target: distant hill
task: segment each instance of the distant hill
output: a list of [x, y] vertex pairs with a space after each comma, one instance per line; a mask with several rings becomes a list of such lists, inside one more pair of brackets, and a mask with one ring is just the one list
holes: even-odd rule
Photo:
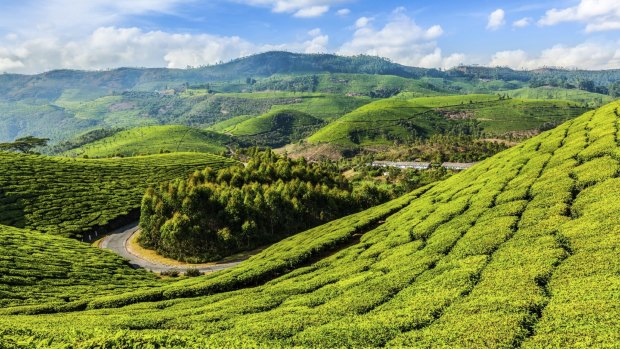
[[547, 128], [581, 114], [588, 109], [569, 101], [504, 99], [495, 95], [465, 95], [419, 98], [410, 98], [405, 94], [399, 98], [383, 99], [364, 106], [329, 124], [308, 138], [309, 143], [328, 143], [353, 146], [358, 145], [387, 144], [395, 142], [401, 143], [413, 141], [417, 138], [427, 138], [433, 134], [452, 133], [500, 135], [512, 132], [528, 131]]
[[276, 147], [295, 142], [308, 136], [326, 123], [325, 122], [306, 113], [295, 110], [290, 110], [284, 109], [270, 112], [257, 117], [247, 119], [222, 131], [233, 135], [244, 141], [252, 144]]
[[191, 152], [218, 153], [227, 152], [227, 146], [232, 146], [236, 143], [231, 137], [221, 134], [181, 125], [165, 125], [161, 126], [152, 126], [140, 127], [118, 132], [113, 135], [65, 152], [61, 155], [72, 156], [105, 157], [119, 155], [127, 156], [155, 154], [162, 152]]
[[217, 81], [244, 81], [249, 77], [267, 77], [277, 74], [310, 74], [333, 73], [391, 75], [404, 78], [417, 79], [424, 77], [439, 78], [464, 78], [528, 81], [534, 78], [554, 76], [570, 80], [589, 78], [599, 85], [603, 85], [620, 80], [620, 70], [590, 71], [551, 69], [528, 71], [518, 71], [507, 68], [495, 68], [464, 66], [445, 71], [404, 66], [379, 57], [361, 55], [350, 57], [327, 54], [304, 54], [284, 52], [267, 52], [233, 60], [227, 63], [190, 69], [146, 68], [122, 68], [105, 71], [56, 70], [36, 75], [0, 74], [0, 100], [14, 101], [23, 100], [38, 101], [43, 100], [52, 101], [60, 97], [64, 91], [70, 89], [77, 90], [80, 98], [94, 98], [128, 90], [147, 91], [164, 90], [189, 84], [202, 84]]

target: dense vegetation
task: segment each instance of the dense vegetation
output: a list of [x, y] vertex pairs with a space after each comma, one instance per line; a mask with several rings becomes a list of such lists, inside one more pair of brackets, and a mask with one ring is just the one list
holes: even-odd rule
[[226, 153], [229, 147], [235, 146], [237, 142], [229, 136], [186, 126], [174, 125], [167, 125], [163, 126], [150, 126], [134, 128], [128, 130], [115, 132], [111, 135], [66, 151], [62, 154], [66, 156], [99, 157], [144, 155], [168, 152], [187, 152]]
[[99, 297], [80, 305], [67, 305], [71, 313], [44, 315], [7, 315], [21, 312], [30, 313], [55, 311], [44, 305], [22, 309], [4, 309], [0, 322], [2, 345], [109, 347], [190, 347], [407, 347], [615, 347], [620, 340], [618, 298], [620, 283], [620, 265], [617, 257], [619, 229], [617, 221], [620, 165], [619, 123], [620, 103], [615, 103], [568, 122], [486, 160], [464, 172], [390, 202], [289, 237], [234, 268], [225, 271], [156, 288], [106, 297]]
[[149, 189], [143, 198], [140, 223], [141, 230], [140, 241], [145, 247], [154, 249], [162, 254], [176, 259], [195, 262], [220, 259], [237, 251], [255, 248], [359, 210], [373, 206], [389, 199], [390, 193], [368, 185], [354, 190], [351, 185], [340, 173], [336, 167], [325, 164], [307, 163], [304, 159], [294, 160], [276, 154], [269, 150], [261, 152], [253, 148], [246, 166], [230, 167], [216, 171], [210, 168], [194, 173], [188, 180], [180, 179]]
[[94, 238], [93, 233], [100, 231], [139, 208], [141, 198], [148, 186], [175, 178], [184, 177], [196, 170], [210, 166], [216, 168], [232, 164], [233, 160], [210, 154], [188, 153], [180, 153], [120, 159], [75, 159], [0, 152], [0, 224], [31, 229], [76, 238]]

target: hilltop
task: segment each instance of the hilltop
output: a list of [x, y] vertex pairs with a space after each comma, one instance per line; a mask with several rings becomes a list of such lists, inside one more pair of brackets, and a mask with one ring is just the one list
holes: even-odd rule
[[[618, 204], [620, 164], [619, 129], [620, 103], [613, 103], [572, 120], [486, 160], [442, 182], [435, 183], [390, 202], [284, 239], [234, 268], [207, 276], [106, 297], [96, 297], [84, 302], [4, 309], [0, 322], [5, 346], [28, 342], [32, 345], [211, 347], [455, 347], [614, 347], [620, 340], [618, 297], [620, 284]], [[25, 315], [60, 311], [64, 314]]]
[[228, 151], [227, 147], [235, 145], [236, 141], [230, 137], [222, 134], [179, 125], [165, 125], [161, 126], [150, 126], [134, 128], [117, 132], [112, 135], [64, 152], [62, 155], [69, 156], [105, 157], [121, 155], [126, 156], [155, 154], [163, 152], [187, 152], [224, 153]]

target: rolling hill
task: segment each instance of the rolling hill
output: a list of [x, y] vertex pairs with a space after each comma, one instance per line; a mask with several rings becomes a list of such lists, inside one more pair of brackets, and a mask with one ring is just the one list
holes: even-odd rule
[[222, 131], [225, 133], [230, 134], [248, 143], [276, 147], [295, 142], [308, 136], [325, 124], [322, 120], [300, 111], [289, 109], [277, 110], [252, 118], [243, 121], [227, 128]]
[[227, 146], [232, 146], [236, 142], [230, 137], [222, 134], [179, 125], [165, 125], [161, 126], [152, 126], [140, 127], [118, 132], [113, 135], [65, 152], [61, 155], [72, 156], [105, 157], [119, 155], [128, 156], [154, 154], [162, 152], [189, 152], [222, 153], [227, 151]]
[[418, 98], [412, 98], [406, 93], [394, 98], [380, 100], [366, 105], [329, 124], [308, 138], [309, 143], [328, 143], [352, 146], [357, 145], [388, 144], [395, 142], [410, 142], [417, 138], [425, 138], [437, 133], [483, 133], [488, 136], [501, 135], [511, 132], [530, 131], [560, 123], [581, 114], [588, 109], [571, 102], [554, 100], [536, 100], [504, 99], [495, 95], [464, 95]]
[[89, 240], [94, 239], [96, 233], [130, 220], [137, 220], [137, 214], [144, 192], [149, 186], [173, 179], [186, 176], [194, 171], [209, 166], [217, 168], [234, 164], [233, 160], [215, 155], [203, 153], [177, 153], [127, 158], [101, 159], [75, 159], [0, 152], [0, 224], [44, 232], [69, 237]]
[[[142, 347], [298, 347], [302, 348], [371, 347], [470, 348], [615, 347], [620, 340], [618, 297], [620, 286], [618, 203], [620, 166], [619, 123], [620, 103], [613, 103], [581, 116], [488, 159], [466, 171], [413, 192], [391, 202], [287, 238], [231, 269], [199, 278], [108, 296], [55, 308], [48, 305], [0, 310], [1, 342], [5, 346], [23, 346]], [[35, 315], [61, 311], [65, 313]]]

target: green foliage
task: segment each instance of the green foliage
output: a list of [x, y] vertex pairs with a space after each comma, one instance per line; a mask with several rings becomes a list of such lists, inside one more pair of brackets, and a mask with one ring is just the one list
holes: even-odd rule
[[33, 153], [33, 149], [46, 146], [49, 139], [42, 138], [38, 138], [31, 136], [16, 139], [14, 142], [8, 143], [0, 143], [0, 151], [15, 151], [30, 154], [28, 153]]
[[58, 306], [63, 303], [72, 303], [77, 306], [85, 304], [81, 301], [96, 296], [126, 292], [137, 286], [148, 288], [157, 285], [155, 277], [143, 270], [131, 268], [121, 257], [109, 252], [92, 248], [85, 244], [69, 239], [0, 225], [0, 297], [0, 307], [34, 305], [45, 303], [54, 303]]
[[398, 97], [377, 101], [364, 106], [329, 124], [308, 138], [310, 143], [330, 143], [346, 145], [364, 145], [410, 143], [425, 139], [437, 134], [449, 135], [500, 136], [518, 136], [521, 131], [536, 132], [552, 124], [563, 122], [584, 112], [586, 108], [564, 101], [552, 101], [508, 99], [495, 95], [475, 95], [411, 98], [405, 94]]
[[193, 152], [216, 153], [225, 153], [228, 146], [235, 146], [235, 141], [229, 136], [185, 126], [175, 125], [168, 125], [164, 126], [150, 126], [134, 128], [117, 132], [109, 136], [84, 144], [79, 147], [66, 151], [62, 155], [74, 157], [78, 156], [99, 157], [107, 157], [120, 154], [124, 156], [145, 155], [166, 152]]
[[94, 234], [126, 219], [125, 217], [139, 208], [142, 195], [148, 186], [187, 175], [206, 166], [221, 167], [232, 164], [233, 160], [209, 154], [183, 153], [119, 159], [73, 159], [0, 152], [0, 224], [26, 228], [76, 238], [95, 238]]
[[162, 254], [176, 259], [195, 262], [220, 259], [237, 251], [252, 249], [356, 211], [373, 206], [390, 198], [389, 193], [376, 187], [362, 186], [354, 190], [348, 181], [341, 176], [337, 169], [326, 164], [314, 164], [279, 156], [269, 150], [261, 152], [254, 148], [246, 166], [232, 167], [216, 171], [209, 169], [195, 173], [186, 180], [178, 180], [161, 185], [156, 189], [149, 189], [143, 198], [140, 223], [142, 231], [140, 241], [144, 246], [155, 249]]
[[231, 127], [224, 130], [224, 132], [235, 136], [246, 142], [264, 146], [272, 146], [276, 147], [295, 142], [306, 137], [325, 124], [323, 121], [300, 111], [283, 109], [275, 111], [253, 118], [243, 121]]

